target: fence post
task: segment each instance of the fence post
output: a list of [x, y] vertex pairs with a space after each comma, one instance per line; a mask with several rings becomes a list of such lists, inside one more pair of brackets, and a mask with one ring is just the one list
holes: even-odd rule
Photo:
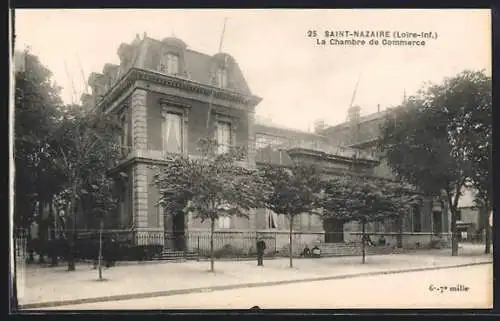
[[197, 260], [199, 263], [200, 259], [200, 235], [198, 235], [197, 238]]
[[274, 254], [276, 257], [277, 253], [277, 234], [279, 233], [275, 232], [274, 233]]

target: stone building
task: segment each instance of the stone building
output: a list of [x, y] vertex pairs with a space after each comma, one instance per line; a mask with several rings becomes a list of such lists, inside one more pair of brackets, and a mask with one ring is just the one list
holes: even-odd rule
[[[168, 248], [182, 250], [195, 247], [196, 233], [208, 232], [208, 222], [202, 222], [191, 215], [171, 215], [158, 206], [159, 192], [151, 182], [157, 166], [161, 166], [167, 154], [176, 153], [192, 157], [197, 157], [196, 143], [199, 138], [209, 135], [216, 137], [222, 149], [228, 146], [244, 146], [248, 148], [247, 158], [239, 164], [252, 169], [268, 162], [284, 165], [289, 164], [295, 158], [321, 163], [327, 171], [338, 172], [354, 170], [368, 176], [390, 176], [373, 149], [377, 134], [377, 127], [384, 113], [359, 118], [359, 108], [350, 110], [349, 122], [331, 127], [318, 123], [320, 133], [312, 133], [255, 123], [255, 111], [261, 99], [252, 93], [236, 60], [227, 53], [208, 55], [189, 49], [183, 41], [172, 36], [159, 41], [144, 35], [118, 47], [119, 65], [105, 64], [102, 73], [92, 73], [88, 79], [93, 94], [85, 97], [85, 104], [118, 115], [124, 129], [120, 142], [123, 157], [113, 171], [121, 180], [121, 199], [112, 228], [126, 232], [138, 243], [162, 243]], [[239, 243], [238, 235], [256, 233], [269, 234], [276, 249], [284, 247], [288, 242], [286, 218], [262, 209], [255, 209], [248, 218], [222, 218], [216, 225], [216, 230], [227, 239], [221, 243]], [[323, 222], [318, 218], [304, 213], [294, 228], [298, 240], [305, 244], [320, 242], [345, 242], [356, 236], [358, 226], [333, 222]], [[416, 210], [404, 228], [420, 240], [420, 233], [430, 240], [432, 231], [447, 231], [443, 214], [433, 214], [440, 219], [435, 222], [430, 217], [434, 207], [429, 203], [424, 211]], [[339, 237], [327, 238], [325, 231], [334, 231]], [[253, 240], [248, 239], [243, 247], [251, 246]], [[211, 116], [207, 124], [209, 105]]]
[[[331, 138], [335, 145], [344, 146], [371, 153], [377, 156], [379, 163], [371, 169], [371, 176], [392, 180], [396, 179], [383, 156], [377, 150], [377, 144], [380, 134], [380, 127], [384, 122], [388, 114], [400, 108], [399, 106], [381, 111], [379, 106], [376, 113], [361, 116], [361, 108], [357, 106], [353, 106], [348, 110], [347, 121], [338, 125], [320, 128], [317, 133]], [[442, 202], [437, 199], [425, 198], [423, 206], [414, 208], [404, 219], [403, 224], [403, 237], [404, 243], [410, 246], [417, 245], [422, 246], [436, 240], [440, 239], [449, 242], [451, 215], [445, 203]], [[373, 224], [371, 227], [371, 232], [378, 233], [384, 233], [388, 239], [394, 239], [398, 231], [399, 227], [395, 224], [390, 223], [388, 224]]]
[[[121, 44], [118, 50], [120, 65], [105, 64], [102, 74], [92, 73], [89, 79], [95, 106], [105, 112], [118, 114], [124, 128], [120, 143], [124, 157], [114, 170], [123, 176], [121, 207], [117, 214], [116, 228], [134, 231], [136, 240], [149, 240], [153, 238], [158, 242], [163, 242], [165, 232], [184, 234], [191, 229], [205, 228], [204, 224], [195, 220], [189, 214], [184, 217], [169, 215], [156, 205], [159, 195], [155, 186], [151, 184], [155, 170], [152, 166], [160, 166], [168, 153], [177, 153], [187, 156], [194, 156], [198, 154], [196, 143], [199, 138], [209, 135], [215, 135], [222, 146], [248, 146], [248, 158], [241, 166], [254, 167], [253, 125], [256, 106], [262, 99], [252, 94], [235, 59], [228, 54], [222, 53], [211, 56], [189, 49], [182, 40], [171, 37], [159, 41], [145, 36], [127, 44]], [[246, 224], [231, 227], [248, 229], [252, 222], [251, 218]], [[212, 104], [210, 122], [207, 127], [207, 116]]]

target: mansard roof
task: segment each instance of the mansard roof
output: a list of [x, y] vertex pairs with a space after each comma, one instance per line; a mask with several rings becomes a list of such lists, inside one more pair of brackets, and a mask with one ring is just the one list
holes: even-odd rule
[[[123, 43], [119, 46], [117, 54], [120, 58], [120, 65], [106, 64], [101, 74], [94, 73], [88, 81], [91, 86], [104, 87], [96, 90], [104, 93], [111, 90], [132, 70], [152, 72], [160, 77], [166, 76], [189, 82], [194, 86], [211, 87], [217, 87], [214, 82], [217, 68], [226, 68], [228, 75], [228, 85], [220, 89], [226, 92], [249, 97], [260, 101], [259, 97], [253, 96], [241, 69], [235, 59], [227, 53], [219, 53], [212, 55], [206, 54], [189, 48], [183, 40], [173, 37], [167, 37], [161, 40], [153, 39], [144, 34], [142, 38], [137, 35], [131, 43]], [[159, 69], [160, 59], [163, 54], [174, 54], [178, 56], [179, 70], [178, 74], [163, 74]]]

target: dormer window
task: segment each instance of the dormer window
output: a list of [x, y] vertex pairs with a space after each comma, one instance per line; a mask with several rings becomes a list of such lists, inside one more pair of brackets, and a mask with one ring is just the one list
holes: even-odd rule
[[159, 69], [160, 72], [168, 74], [172, 74], [174, 75], [179, 73], [179, 56], [175, 54], [168, 52], [163, 54], [160, 62]]
[[225, 68], [218, 68], [216, 74], [216, 80], [217, 86], [218, 86], [222, 88], [226, 88], [227, 87], [228, 79], [227, 69]]

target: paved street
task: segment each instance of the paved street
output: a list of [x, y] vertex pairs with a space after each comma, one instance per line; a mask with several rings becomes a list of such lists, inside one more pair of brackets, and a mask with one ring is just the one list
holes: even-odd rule
[[[493, 269], [492, 264], [477, 266], [418, 272], [412, 272], [390, 275], [288, 284], [284, 285], [218, 291], [142, 299], [105, 302], [61, 307], [55, 309], [215, 309], [246, 309], [258, 304], [262, 309], [303, 308], [416, 308], [490, 308], [492, 304], [492, 277]], [[450, 287], [457, 287], [458, 291], [451, 291]]]
[[104, 270], [105, 282], [97, 282], [97, 271], [92, 269], [90, 265], [80, 264], [75, 272], [67, 272], [64, 265], [55, 268], [18, 265], [17, 277], [19, 305], [24, 306], [53, 306], [62, 301], [66, 304], [77, 304], [69, 301], [84, 300], [88, 302], [100, 302], [104, 298], [115, 300], [116, 296], [129, 299], [141, 297], [144, 293], [151, 293], [155, 296], [162, 296], [182, 292], [197, 292], [219, 287], [244, 287], [249, 285], [317, 279], [345, 277], [362, 274], [383, 273], [413, 269], [422, 269], [480, 263], [493, 261], [491, 255], [463, 255], [456, 257], [450, 257], [449, 252], [435, 251], [425, 251], [419, 254], [403, 255], [405, 254], [372, 256], [367, 258], [367, 263], [363, 265], [360, 257], [345, 257], [314, 259], [296, 259], [293, 270], [289, 268], [287, 259], [266, 260], [263, 268], [257, 267], [255, 261], [217, 261], [215, 265], [216, 273], [208, 273], [209, 262], [159, 263], [138, 263], [119, 266]]

